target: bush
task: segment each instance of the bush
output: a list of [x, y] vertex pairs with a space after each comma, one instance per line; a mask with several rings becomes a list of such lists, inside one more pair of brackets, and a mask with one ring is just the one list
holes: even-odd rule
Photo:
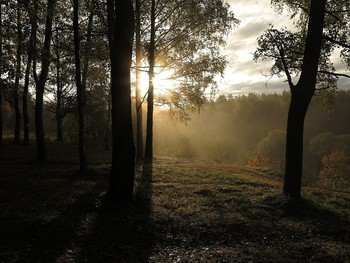
[[283, 173], [285, 156], [285, 139], [286, 135], [285, 131], [281, 130], [273, 130], [260, 142], [256, 149], [255, 153], [248, 161], [248, 165], [252, 166], [256, 166], [269, 167], [275, 172], [279, 173], [279, 174]]
[[319, 175], [317, 182], [318, 186], [335, 190], [349, 190], [350, 186], [350, 158], [342, 151], [336, 151], [326, 155], [322, 159], [322, 168]]

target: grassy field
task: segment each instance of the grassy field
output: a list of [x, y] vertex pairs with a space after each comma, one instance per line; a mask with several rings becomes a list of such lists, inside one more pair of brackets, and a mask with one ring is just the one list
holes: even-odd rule
[[84, 174], [78, 172], [77, 146], [57, 143], [48, 143], [49, 161], [45, 166], [35, 163], [35, 147], [16, 146], [6, 142], [0, 149], [0, 262], [154, 262], [333, 262], [350, 262], [350, 194], [316, 189], [303, 189], [304, 202], [297, 208], [288, 208], [280, 195], [281, 181], [267, 171], [235, 166], [234, 164], [220, 164], [204, 161], [157, 156], [152, 165], [146, 165], [137, 171], [136, 199], [128, 208], [102, 207], [101, 202], [108, 186], [110, 152], [92, 148], [87, 149], [91, 168]]

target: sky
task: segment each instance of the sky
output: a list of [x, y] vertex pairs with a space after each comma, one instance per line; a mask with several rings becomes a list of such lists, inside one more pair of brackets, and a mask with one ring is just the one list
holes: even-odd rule
[[[276, 77], [271, 79], [262, 75], [268, 73], [272, 63], [268, 61], [261, 61], [255, 62], [253, 59], [253, 54], [257, 47], [257, 38], [268, 28], [271, 22], [276, 28], [286, 27], [292, 29], [293, 25], [288, 15], [280, 15], [274, 12], [270, 4], [270, 0], [228, 0], [231, 9], [237, 18], [241, 21], [237, 28], [233, 29], [231, 34], [227, 37], [227, 45], [224, 52], [229, 63], [227, 66], [224, 77], [219, 80], [219, 86], [218, 95], [223, 94], [227, 95], [231, 94], [235, 96], [250, 93], [279, 93], [285, 90], [289, 90], [288, 84], [284, 80]], [[350, 87], [350, 80], [346, 79], [338, 82], [338, 87], [343, 88]], [[336, 68], [344, 68], [338, 56], [335, 56], [334, 61]]]

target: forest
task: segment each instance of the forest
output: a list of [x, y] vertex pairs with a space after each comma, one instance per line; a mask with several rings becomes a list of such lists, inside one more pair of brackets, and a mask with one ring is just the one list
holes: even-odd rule
[[0, 262], [8, 263], [17, 262], [350, 262], [350, 125], [348, 118], [350, 107], [350, 92], [347, 86], [339, 88], [338, 83], [348, 83], [350, 62], [350, 3], [346, 0], [271, 1], [265, 5], [281, 16], [285, 16], [286, 25], [278, 29], [272, 20], [257, 39], [252, 61], [269, 66], [265, 85], [277, 79], [288, 90], [272, 93], [249, 93], [237, 96], [222, 92], [218, 79], [225, 76], [226, 69], [237, 61], [228, 61], [225, 51], [228, 37], [244, 23], [246, 17], [237, 17], [231, 1], [219, 0], [73, 0], [69, 1], [53, 0], [0, 0]]

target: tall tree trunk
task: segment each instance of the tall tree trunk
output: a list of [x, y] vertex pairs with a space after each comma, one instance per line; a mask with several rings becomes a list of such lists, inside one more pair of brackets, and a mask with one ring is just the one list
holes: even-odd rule
[[3, 140], [3, 125], [2, 106], [2, 101], [3, 85], [2, 80], [2, 63], [3, 65], [2, 56], [3, 37], [2, 22], [2, 0], [0, 0], [0, 145], [2, 144]]
[[75, 79], [76, 77], [77, 95], [78, 106], [79, 124], [79, 148], [80, 170], [84, 171], [87, 169], [86, 152], [85, 128], [85, 102], [84, 104], [85, 87], [82, 85], [81, 74], [80, 47], [79, 25], [78, 22], [79, 14], [78, 16], [79, 8], [79, 4], [78, 0], [74, 0], [73, 3], [74, 4], [73, 11], [73, 22], [74, 36], [75, 58], [76, 74]]
[[129, 200], [133, 198], [135, 167], [135, 148], [133, 134], [131, 106], [131, 95], [130, 72], [132, 55], [134, 26], [134, 16], [132, 0], [107, 0], [108, 11], [109, 44], [111, 63], [111, 84], [112, 106], [112, 129], [113, 141], [112, 164], [109, 188], [107, 198], [113, 200]]
[[89, 15], [87, 28], [86, 41], [86, 47], [84, 51], [83, 61], [82, 80], [82, 85], [84, 88], [83, 101], [84, 99], [84, 107], [86, 104], [86, 87], [87, 77], [88, 73], [90, 56], [91, 44], [92, 29], [94, 13], [93, 4], [90, 0], [89, 5], [89, 9], [90, 13]]
[[[36, 84], [36, 91], [35, 114], [35, 120], [37, 152], [37, 160], [40, 162], [45, 162], [47, 159], [46, 145], [45, 142], [43, 120], [43, 97], [46, 83], [48, 76], [50, 61], [50, 48], [52, 33], [52, 24], [53, 16], [56, 0], [47, 0], [47, 10], [45, 28], [45, 36], [44, 43], [41, 54], [41, 71], [39, 77], [36, 71], [36, 58], [33, 62], [34, 77]], [[34, 23], [35, 36], [37, 31], [37, 15], [34, 11]], [[37, 0], [34, 1], [35, 10], [38, 10], [38, 5]], [[34, 46], [36, 47], [36, 43]]]
[[59, 28], [57, 23], [56, 25], [55, 31], [56, 35], [56, 44], [55, 48], [56, 56], [56, 97], [57, 95], [56, 102], [56, 107], [55, 111], [56, 115], [56, 140], [62, 142], [63, 140], [63, 126], [62, 128], [63, 123], [62, 104], [62, 89], [60, 71], [61, 71], [61, 67], [59, 43]]
[[111, 89], [109, 89], [108, 95], [108, 99], [107, 116], [105, 132], [105, 139], [104, 137], [105, 143], [105, 150], [109, 150], [110, 149], [109, 142], [110, 134], [110, 130], [111, 112]]
[[19, 145], [20, 141], [20, 130], [21, 114], [19, 104], [19, 84], [21, 72], [21, 67], [22, 39], [22, 35], [21, 14], [21, 9], [19, 1], [17, 4], [17, 40], [16, 61], [16, 66], [15, 81], [13, 93], [14, 104], [15, 116], [14, 142], [14, 143]]
[[136, 157], [139, 164], [143, 159], [144, 154], [143, 129], [142, 107], [141, 94], [140, 82], [141, 68], [141, 19], [140, 14], [141, 4], [141, 0], [136, 0], [136, 10], [135, 8], [136, 24], [135, 32], [136, 40], [135, 46], [136, 52], [136, 59], [135, 57], [136, 63], [136, 103], [137, 125], [137, 144]]
[[154, 76], [155, 56], [155, 0], [152, 0], [151, 11], [151, 31], [150, 36], [149, 55], [148, 53], [149, 59], [149, 84], [147, 102], [147, 130], [146, 137], [145, 154], [145, 158], [147, 162], [151, 162], [153, 158], [153, 120], [154, 98], [154, 85], [153, 80]]
[[23, 144], [28, 146], [29, 142], [29, 124], [28, 105], [28, 98], [29, 84], [29, 80], [31, 68], [32, 60], [32, 52], [30, 46], [28, 49], [28, 59], [26, 67], [25, 76], [25, 80], [23, 92], [22, 101], [22, 107], [23, 119], [24, 131]]
[[35, 49], [35, 42], [36, 32], [33, 23], [34, 23], [33, 14], [34, 10], [29, 8], [28, 10], [30, 18], [31, 30], [30, 36], [29, 45], [27, 49], [28, 54], [28, 58], [26, 67], [25, 76], [25, 80], [22, 99], [22, 107], [23, 121], [24, 131], [23, 144], [28, 146], [29, 142], [29, 125], [28, 104], [28, 100], [29, 84], [31, 68], [33, 60], [33, 53]]
[[326, 0], [312, 0], [311, 3], [309, 21], [302, 68], [301, 75], [297, 85], [291, 87], [291, 93], [292, 93], [287, 122], [286, 149], [286, 158], [284, 179], [283, 186], [283, 194], [288, 197], [296, 201], [300, 199], [301, 193], [302, 164], [303, 162], [303, 143], [304, 121], [307, 110], [315, 91], [318, 63], [321, 52], [322, 40], [323, 39], [322, 35], [324, 24], [324, 20]]

